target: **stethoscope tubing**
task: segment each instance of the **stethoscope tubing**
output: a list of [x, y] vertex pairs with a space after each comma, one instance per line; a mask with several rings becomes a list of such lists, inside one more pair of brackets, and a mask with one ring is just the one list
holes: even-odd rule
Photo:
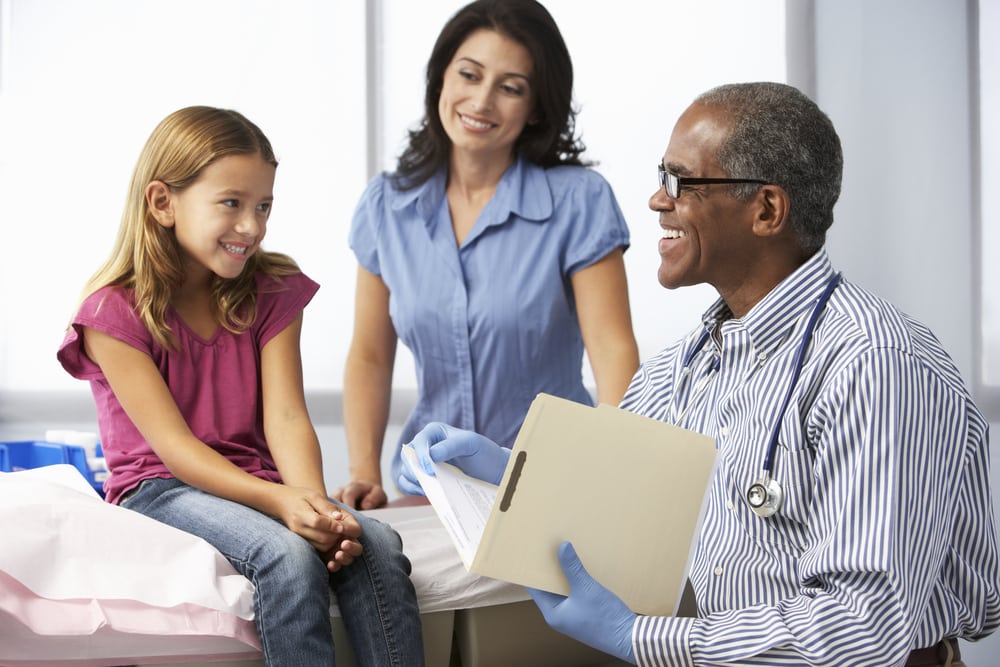
[[[816, 324], [830, 297], [840, 281], [841, 274], [837, 273], [830, 279], [815, 305], [807, 322], [792, 364], [792, 378], [785, 395], [769, 438], [762, 468], [765, 478], [769, 478], [772, 474], [774, 458], [778, 443], [782, 420], [784, 414], [791, 400], [804, 363], [804, 359], [812, 337]], [[685, 356], [682, 368], [687, 372], [691, 363], [707, 342], [710, 334], [706, 328]]]
[[792, 365], [792, 377], [773, 426], [763, 464], [762, 469], [766, 475], [771, 476], [773, 469], [773, 462], [777, 447], [784, 414], [790, 402], [803, 367], [806, 353], [811, 341], [815, 326], [830, 297], [840, 281], [840, 274], [836, 273], [829, 281], [824, 291], [818, 299], [805, 328]]

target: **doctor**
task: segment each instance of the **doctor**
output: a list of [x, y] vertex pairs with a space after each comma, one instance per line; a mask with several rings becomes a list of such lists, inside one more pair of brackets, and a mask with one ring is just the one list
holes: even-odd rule
[[[679, 118], [658, 168], [659, 186], [649, 202], [661, 225], [659, 282], [668, 289], [708, 282], [721, 295], [693, 332], [643, 364], [620, 407], [716, 437], [720, 460], [690, 576], [700, 610], [697, 618], [638, 616], [588, 574], [569, 543], [561, 545], [558, 555], [571, 588], [569, 597], [530, 591], [550, 626], [585, 643], [639, 665], [961, 665], [957, 639], [980, 639], [1000, 626], [1000, 576], [989, 477], [988, 425], [970, 398], [953, 363], [927, 328], [836, 273], [823, 246], [841, 186], [842, 155], [838, 136], [826, 115], [800, 91], [780, 83], [722, 85], [698, 97]], [[412, 442], [423, 460], [448, 460], [469, 473], [498, 483], [509, 452], [473, 433], [431, 423]], [[614, 518], [595, 516], [595, 529], [607, 531], [613, 549]]]

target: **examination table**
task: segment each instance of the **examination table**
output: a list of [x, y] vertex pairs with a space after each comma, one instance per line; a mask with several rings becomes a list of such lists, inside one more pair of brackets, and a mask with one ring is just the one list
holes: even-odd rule
[[[204, 541], [135, 513], [104, 503], [73, 466], [59, 465], [0, 475], [0, 518], [4, 527], [0, 550], [0, 665], [10, 667], [82, 667], [116, 665], [204, 665], [250, 667], [263, 665], [252, 618], [252, 586]], [[394, 527], [402, 536], [405, 551], [413, 564], [413, 579], [422, 616], [427, 667], [609, 667], [625, 664], [549, 629], [522, 587], [467, 573], [431, 506], [423, 505], [376, 510], [369, 513]], [[354, 661], [335, 603], [331, 607], [338, 667], [353, 667]]]

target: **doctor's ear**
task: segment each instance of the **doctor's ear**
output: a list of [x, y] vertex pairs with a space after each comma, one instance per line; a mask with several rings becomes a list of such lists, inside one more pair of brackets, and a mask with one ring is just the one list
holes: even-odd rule
[[790, 201], [787, 193], [782, 187], [773, 184], [761, 185], [757, 194], [752, 201], [755, 207], [753, 229], [754, 233], [760, 236], [775, 236], [783, 232], [789, 224], [789, 217]]
[[146, 186], [145, 195], [150, 212], [161, 226], [168, 228], [174, 226], [173, 198], [173, 194], [168, 185], [161, 181], [152, 181]]

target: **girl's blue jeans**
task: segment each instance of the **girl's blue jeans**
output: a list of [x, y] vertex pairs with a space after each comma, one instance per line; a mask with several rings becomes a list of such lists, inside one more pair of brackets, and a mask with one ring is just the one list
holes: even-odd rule
[[422, 634], [415, 592], [410, 577], [410, 563], [402, 552], [400, 536], [387, 525], [340, 505], [356, 517], [362, 528], [363, 556], [331, 575], [316, 550], [304, 539], [287, 529], [283, 523], [250, 507], [205, 493], [174, 479], [148, 479], [126, 498], [123, 506], [205, 539], [226, 557], [235, 568], [255, 585], [255, 619], [267, 667], [313, 667], [334, 665], [335, 659], [330, 614], [330, 593], [332, 588], [359, 667], [423, 666]]

